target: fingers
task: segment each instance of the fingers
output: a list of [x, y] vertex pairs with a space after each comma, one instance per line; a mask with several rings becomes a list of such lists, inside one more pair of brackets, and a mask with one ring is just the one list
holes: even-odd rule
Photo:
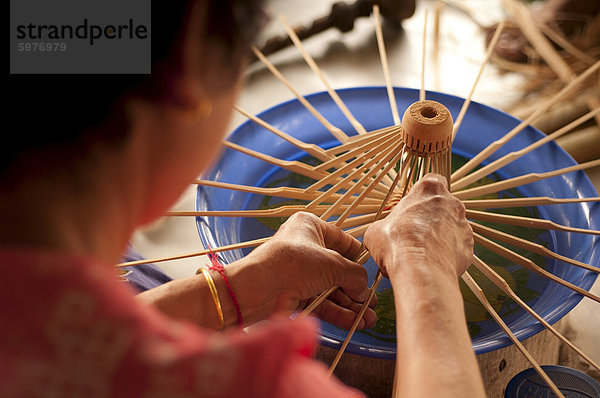
[[[336, 289], [329, 297], [329, 299], [337, 304], [342, 306], [346, 308], [353, 309], [357, 308], [360, 309], [365, 301], [363, 300], [359, 302], [352, 299], [341, 289]], [[377, 306], [378, 299], [375, 294], [372, 299], [369, 303], [369, 307], [373, 309]], [[356, 307], [353, 306], [356, 305]]]
[[352, 260], [356, 260], [361, 244], [357, 239], [346, 233], [338, 227], [325, 222], [319, 219], [321, 221], [320, 228], [322, 229], [325, 247], [335, 251], [347, 258]]
[[[354, 323], [363, 305], [353, 301], [349, 308], [345, 307], [329, 299], [326, 300], [314, 310], [314, 313], [321, 319], [336, 326], [346, 329], [350, 329]], [[357, 329], [372, 328], [377, 323], [377, 317], [372, 308], [368, 308], [361, 319], [358, 324]]]
[[361, 303], [367, 299], [369, 292], [367, 284], [368, 275], [365, 268], [359, 264], [345, 258], [340, 254], [329, 249], [326, 249], [332, 257], [336, 259], [336, 262], [341, 266], [333, 266], [333, 276], [334, 278], [333, 285], [342, 288], [345, 294], [353, 300]]
[[305, 212], [298, 212], [289, 218], [287, 222], [282, 225], [281, 231], [308, 238], [319, 243], [326, 248], [337, 252], [348, 259], [354, 260], [357, 255], [361, 245], [359, 241], [348, 234], [338, 227], [324, 221], [311, 213]]

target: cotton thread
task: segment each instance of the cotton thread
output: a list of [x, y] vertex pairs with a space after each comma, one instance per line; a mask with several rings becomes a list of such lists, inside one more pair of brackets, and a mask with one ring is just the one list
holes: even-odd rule
[[241, 326], [243, 325], [243, 320], [240, 306], [238, 302], [235, 294], [232, 287], [229, 282], [225, 274], [224, 270], [224, 266], [218, 261], [218, 256], [209, 248], [209, 257], [211, 260], [211, 264], [208, 269], [216, 271], [220, 274], [224, 281], [229, 294], [232, 300], [234, 307], [236, 311], [238, 325]]

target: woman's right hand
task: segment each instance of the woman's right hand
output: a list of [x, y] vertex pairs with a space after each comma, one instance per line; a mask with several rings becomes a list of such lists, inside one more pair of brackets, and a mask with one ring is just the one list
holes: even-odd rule
[[425, 260], [427, 264], [455, 277], [462, 275], [470, 264], [473, 254], [473, 240], [472, 231], [465, 217], [465, 209], [463, 204], [448, 191], [446, 179], [436, 174], [428, 174], [415, 184], [406, 196], [402, 198], [387, 217], [372, 224], [365, 233], [364, 242], [370, 253], [386, 277], [401, 271], [416, 259]]

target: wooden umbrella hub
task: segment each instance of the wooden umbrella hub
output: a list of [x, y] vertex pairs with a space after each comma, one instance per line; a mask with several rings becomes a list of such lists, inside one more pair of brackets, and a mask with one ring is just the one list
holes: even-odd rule
[[442, 104], [438, 102], [429, 100], [424, 100], [413, 103], [405, 112], [402, 119], [402, 137], [407, 147], [422, 156], [447, 151], [451, 147], [453, 124], [453, 119], [448, 109]]

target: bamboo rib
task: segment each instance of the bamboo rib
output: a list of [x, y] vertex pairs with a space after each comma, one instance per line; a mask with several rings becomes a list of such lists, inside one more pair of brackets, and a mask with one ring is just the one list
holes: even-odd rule
[[[353, 172], [326, 191], [322, 192], [320, 196], [305, 207], [309, 209], [327, 200], [332, 194], [337, 192], [347, 186], [351, 185], [353, 180], [364, 173], [364, 171], [370, 168], [377, 162], [387, 155], [393, 152], [400, 144], [391, 147], [377, 155], [373, 158], [368, 161], [360, 168]], [[354, 190], [357, 184], [353, 184], [349, 189]], [[363, 160], [358, 159], [360, 163]], [[359, 188], [363, 186], [361, 185]]]
[[520, 150], [514, 151], [496, 160], [451, 184], [451, 190], [453, 191], [461, 189], [499, 169], [509, 163], [518, 159], [545, 144], [556, 139], [579, 126], [595, 116], [600, 114], [600, 108], [597, 108], [578, 118], [552, 133]]
[[[363, 172], [368, 169], [376, 162], [383, 157], [392, 152], [402, 144], [397, 144], [390, 146], [394, 140], [393, 138], [382, 143], [375, 148], [360, 156], [355, 159], [341, 168], [332, 173], [327, 177], [314, 183], [305, 190], [308, 192], [315, 192], [324, 186], [329, 184], [337, 178], [340, 177], [350, 171], [353, 171], [343, 181], [351, 181]], [[385, 193], [390, 188], [385, 186]], [[337, 192], [338, 188], [331, 192]], [[330, 192], [332, 188], [326, 192]]]
[[428, 9], [425, 9], [424, 16], [422, 46], [421, 72], [421, 84], [419, 94], [419, 101], [423, 101], [426, 100], [425, 80], [426, 50], [426, 41], [427, 27], [428, 13]]
[[[382, 168], [386, 168], [389, 170], [387, 167], [393, 157], [397, 156], [396, 151], [403, 145], [398, 145], [382, 159], [381, 159], [367, 172], [365, 172], [363, 177], [356, 183], [354, 187], [350, 189], [346, 192], [322, 215], [323, 219], [327, 219], [331, 215], [343, 204], [347, 201], [351, 199], [351, 197], [369, 181], [372, 182], [363, 191], [378, 184], [378, 179], [372, 179]], [[355, 201], [360, 201], [361, 197], [359, 192], [359, 197]]]
[[237, 151], [274, 165], [279, 167], [302, 175], [313, 179], [318, 180], [327, 176], [327, 173], [320, 172], [316, 171], [311, 167], [302, 162], [283, 160], [245, 147], [228, 141], [223, 141], [223, 145]]
[[357, 315], [354, 322], [349, 331], [347, 336], [342, 345], [338, 351], [330, 367], [328, 372], [328, 376], [331, 376], [343, 354], [352, 336], [356, 330], [376, 292], [376, 290], [382, 279], [383, 275], [378, 269], [377, 274], [373, 283], [369, 291], [369, 295], [366, 301], [362, 305], [361, 309]]
[[[308, 314], [324, 301], [331, 293], [337, 289], [337, 286], [334, 286], [316, 298], [299, 316], [305, 316]], [[385, 199], [381, 204], [377, 213], [373, 220], [373, 222], [379, 219], [379, 218], [384, 211], [386, 202], [388, 201], [396, 185], [403, 174], [401, 171], [396, 177], [393, 185]], [[356, 262], [362, 265], [368, 259], [369, 255], [367, 250], [364, 250], [364, 243], [361, 244]], [[350, 231], [345, 231], [355, 237], [360, 236], [364, 234], [369, 225], [362, 225], [364, 226], [357, 227]], [[347, 340], [349, 341], [353, 335], [348, 333]], [[414, 157], [411, 157], [410, 162], [412, 168]], [[405, 169], [405, 162], [401, 167], [401, 169]], [[404, 195], [406, 191], [406, 187], [405, 186]], [[411, 170], [411, 176], [413, 171]]]
[[505, 23], [503, 20], [498, 26], [489, 44], [483, 61], [469, 93], [464, 102], [456, 119], [454, 123], [452, 137], [452, 141], [454, 141], [457, 132], [461, 125], [465, 115], [471, 102], [472, 96], [479, 82], [481, 76], [485, 67], [489, 61], [499, 39], [502, 31], [504, 29]]
[[[310, 201], [316, 198], [320, 195], [320, 192], [310, 193], [306, 193], [303, 189], [290, 187], [275, 187], [271, 188], [257, 187], [238, 184], [228, 183], [217, 181], [199, 179], [192, 181], [196, 184], [204, 186], [226, 189], [268, 196]], [[380, 200], [373, 198], [365, 198], [364, 203], [380, 203]], [[339, 194], [335, 194], [331, 197], [336, 198], [342, 195]]]
[[[219, 210], [207, 211], [172, 211], [165, 213], [165, 216], [174, 217], [244, 217], [259, 218], [282, 217], [288, 217], [300, 211], [307, 211], [303, 205], [285, 205], [276, 208], [255, 210], [227, 210], [223, 211]], [[378, 205], [362, 205], [356, 207], [357, 213], [351, 214], [363, 214], [377, 211]], [[309, 211], [318, 216], [329, 210], [330, 205], [321, 205]], [[333, 214], [340, 214], [348, 209], [349, 205], [343, 205], [341, 209], [336, 210]]]
[[324, 151], [329, 154], [332, 155], [337, 155], [369, 142], [384, 135], [388, 135], [394, 133], [398, 133], [402, 130], [400, 126], [390, 126], [369, 132], [363, 135], [356, 135], [352, 136], [348, 139], [346, 143], [333, 147]]
[[556, 94], [540, 105], [530, 116], [504, 135], [504, 136], [490, 144], [452, 174], [451, 181], [453, 182], [463, 177], [475, 168], [512, 138], [520, 132], [564, 97], [570, 92], [592, 75], [600, 68], [600, 60], [593, 65], [574, 79]]
[[[268, 241], [272, 236], [267, 237], [229, 245], [193, 252], [170, 256], [157, 258], [139, 260], [121, 263], [116, 265], [117, 268], [131, 266], [175, 260], [201, 256], [209, 254], [211, 251], [214, 253], [233, 250], [258, 246]], [[344, 231], [354, 237], [362, 236], [369, 224], [352, 228]]]
[[[402, 160], [404, 153], [401, 152], [385, 167], [383, 171], [379, 173], [379, 174], [371, 185], [361, 193], [357, 199], [343, 212], [338, 219], [337, 222], [343, 222], [351, 214], [355, 207], [360, 207], [360, 203], [362, 203], [366, 197], [372, 190], [371, 186], [372, 186], [377, 183], [382, 177], [386, 175], [390, 168]], [[402, 168], [406, 163], [402, 162], [400, 173], [402, 172]]]
[[[377, 215], [375, 211], [371, 213], [359, 215], [344, 219], [338, 223], [339, 219], [334, 222], [334, 225], [338, 226], [343, 229], [348, 228], [352, 228], [366, 225], [367, 227], [373, 222], [374, 222]], [[385, 216], [392, 210], [385, 210], [382, 214]]]
[[338, 140], [342, 143], [346, 142], [349, 137], [339, 128], [335, 126], [330, 122], [303, 96], [298, 93], [290, 83], [282, 74], [264, 55], [259, 49], [253, 46], [252, 50], [256, 56], [271, 72], [277, 78], [293, 93], [301, 104]]
[[320, 79], [325, 86], [329, 94], [334, 101], [359, 134], [366, 134], [367, 132], [360, 122], [355, 118], [336, 92], [331, 86], [314, 60], [306, 50], [301, 41], [293, 29], [288, 23], [283, 15], [280, 15], [280, 19], [290, 38], [295, 46], [301, 53], [306, 62], [312, 70]]
[[326, 291], [317, 296], [297, 317], [297, 319], [303, 318], [309, 314], [315, 309], [328, 297], [336, 290], [338, 289], [338, 286], [333, 286]]
[[[318, 171], [302, 162], [283, 160], [265, 154], [224, 140], [223, 145], [240, 152], [287, 170], [313, 179], [318, 181], [324, 178], [328, 177], [328, 173]], [[335, 181], [339, 182], [344, 180], [340, 177], [335, 179]], [[347, 187], [351, 184], [346, 181], [343, 187]], [[383, 196], [383, 193], [379, 192], [374, 192], [374, 196], [378, 194]]]
[[526, 358], [535, 369], [536, 371], [545, 382], [552, 390], [557, 397], [565, 397], [558, 388], [522, 344], [516, 337], [490, 304], [482, 290], [471, 276], [466, 271], [461, 277], [463, 280], [485, 308], [507, 335], [510, 339]]
[[540, 219], [487, 212], [483, 212], [474, 210], [466, 210], [466, 217], [473, 220], [482, 221], [526, 227], [531, 228], [554, 230], [569, 232], [582, 233], [594, 235], [600, 235], [600, 231], [588, 229], [565, 226], [549, 220]]
[[600, 370], [600, 366], [596, 363], [553, 327], [531, 308], [513, 291], [507, 282], [486, 263], [475, 255], [474, 255], [472, 264], [478, 269], [498, 287], [506, 293], [513, 300], [535, 318], [540, 323], [563, 342], [590, 364], [597, 369]]
[[[362, 305], [362, 307], [337, 354], [329, 370], [329, 375], [331, 375], [335, 369], [356, 329], [375, 293], [378, 286], [382, 278], [382, 274], [380, 270], [378, 270], [374, 281], [370, 289], [369, 297]], [[397, 174], [393, 184], [388, 194], [382, 203], [373, 221], [379, 220], [390, 198], [403, 174], [402, 172], [397, 173]], [[364, 240], [360, 245], [357, 261], [360, 265], [367, 261], [370, 256], [369, 252], [364, 247]], [[409, 186], [405, 185], [403, 191], [403, 196], [404, 196]], [[410, 174], [412, 177], [413, 170], [411, 170]], [[418, 171], [414, 175], [419, 175]], [[411, 165], [413, 159], [411, 157]], [[407, 182], [410, 182], [410, 178]]]
[[396, 125], [400, 125], [401, 121], [391, 80], [388, 63], [387, 55], [384, 42], [381, 23], [380, 11], [378, 5], [373, 5], [373, 13], [375, 21], [376, 36], [377, 40], [380, 57], [380, 62], [382, 67], [388, 95], [389, 101], [394, 123]]
[[348, 160], [369, 152], [369, 151], [383, 143], [388, 143], [400, 136], [399, 132], [394, 132], [374, 139], [371, 141], [356, 147], [338, 156], [315, 167], [315, 170], [322, 171], [326, 171], [331, 168], [338, 168], [338, 164], [347, 165]]
[[476, 187], [455, 192], [453, 190], [453, 195], [459, 199], [469, 199], [475, 197], [499, 192], [500, 191], [513, 188], [568, 173], [572, 172], [600, 166], [600, 159], [587, 162], [544, 173], [532, 173]]
[[484, 247], [503, 257], [536, 273], [542, 276], [566, 287], [574, 291], [599, 303], [600, 303], [600, 298], [592, 293], [560, 278], [545, 270], [536, 264], [531, 260], [477, 233], [473, 233], [474, 241]]
[[600, 268], [594, 267], [588, 264], [564, 256], [554, 252], [542, 245], [511, 235], [477, 223], [469, 221], [473, 231], [485, 236], [514, 246], [550, 258], [565, 262], [572, 265], [580, 267], [593, 272], [600, 273]]
[[121, 263], [116, 265], [117, 268], [129, 266], [134, 266], [144, 264], [162, 262], [166, 261], [183, 259], [185, 258], [196, 257], [209, 254], [211, 251], [214, 253], [258, 246], [270, 239], [270, 237], [263, 238], [229, 245], [228, 245], [215, 248], [177, 255], [150, 259], [146, 259]]
[[334, 157], [326, 153], [322, 148], [315, 144], [308, 144], [276, 128], [265, 121], [253, 115], [237, 106], [234, 106], [234, 109], [255, 123], [268, 130], [281, 138], [312, 156], [324, 162], [333, 159]]
[[600, 202], [600, 197], [576, 198], [561, 198], [539, 197], [530, 197], [528, 198], [517, 198], [495, 199], [469, 200], [463, 200], [462, 202], [466, 209], [485, 209], [498, 208], [523, 207], [558, 204], [559, 204], [594, 202]]
[[[309, 192], [313, 192], [330, 183], [334, 179], [351, 170], [356, 170], [367, 159], [376, 155], [382, 151], [382, 148], [388, 148], [396, 142], [401, 142], [399, 135], [394, 134], [392, 137], [383, 137], [382, 139], [373, 141], [372, 143], [366, 144], [354, 150], [348, 152], [330, 161], [315, 167], [316, 171], [326, 171], [331, 168], [337, 168], [337, 170], [324, 179], [317, 181], [306, 190]], [[389, 186], [392, 182], [389, 176], [384, 176], [386, 180], [377, 186], [377, 191], [383, 192], [387, 192]], [[347, 163], [346, 160], [354, 159]], [[339, 164], [343, 165], [340, 169]]]

